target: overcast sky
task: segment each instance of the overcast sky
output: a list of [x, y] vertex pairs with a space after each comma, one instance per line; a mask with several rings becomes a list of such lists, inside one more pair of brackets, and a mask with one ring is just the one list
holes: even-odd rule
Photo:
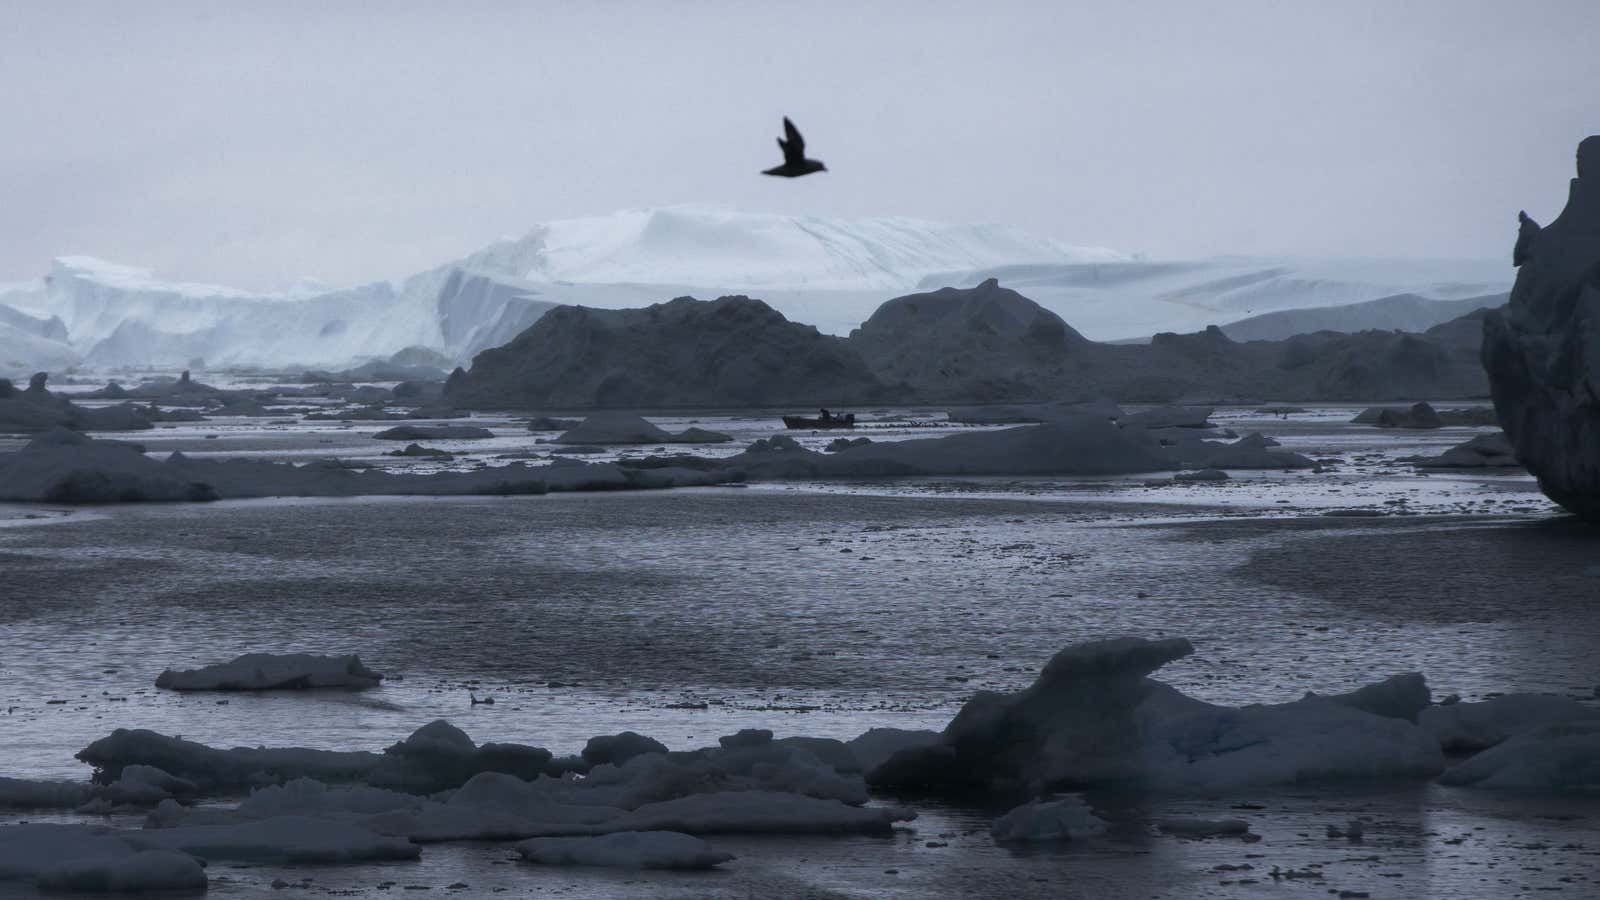
[[[1168, 257], [1225, 254], [1506, 257], [1519, 207], [1545, 221], [1561, 207], [1577, 141], [1600, 128], [1600, 2], [1393, 2], [940, 2], [314, 3], [96, 3], [0, 1], [0, 281], [42, 275], [51, 256], [78, 252], [153, 267], [165, 275], [267, 288], [307, 275], [344, 283], [412, 273], [548, 219], [689, 201], [821, 216], [904, 215], [941, 220], [1012, 223], [1059, 239]], [[794, 117], [829, 173], [796, 180], [766, 178], [784, 113]]]

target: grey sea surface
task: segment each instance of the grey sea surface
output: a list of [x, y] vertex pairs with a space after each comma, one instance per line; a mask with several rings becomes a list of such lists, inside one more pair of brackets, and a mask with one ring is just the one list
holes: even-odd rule
[[[1257, 428], [1326, 463], [1322, 471], [1239, 472], [1222, 484], [1174, 485], [1162, 475], [1085, 479], [936, 479], [840, 482], [506, 498], [386, 498], [91, 507], [0, 505], [0, 776], [85, 778], [74, 752], [117, 727], [139, 727], [213, 744], [382, 749], [433, 718], [447, 718], [479, 741], [520, 741], [572, 753], [590, 736], [634, 729], [678, 749], [705, 745], [741, 727], [847, 739], [876, 726], [940, 728], [975, 690], [1024, 687], [1053, 652], [1076, 641], [1118, 634], [1189, 637], [1198, 651], [1154, 676], [1213, 703], [1275, 702], [1360, 686], [1399, 672], [1422, 671], [1438, 696], [1540, 691], [1593, 700], [1600, 681], [1600, 539], [1545, 500], [1525, 473], [1420, 472], [1398, 457], [1439, 451], [1485, 429], [1397, 432], [1347, 424], [1358, 408], [1325, 406], [1281, 420], [1245, 409], [1222, 410], [1213, 420], [1242, 434]], [[316, 890], [382, 894], [381, 883], [585, 897], [905, 896], [1177, 897], [1366, 892], [1373, 897], [1499, 897], [1541, 888], [1583, 897], [1600, 875], [1600, 798], [1504, 795], [1415, 785], [1386, 791], [1287, 791], [1244, 798], [1105, 798], [1127, 821], [1104, 842], [1025, 854], [996, 848], [986, 832], [995, 811], [913, 804], [923, 815], [892, 838], [715, 840], [742, 858], [722, 873], [677, 876], [550, 870], [509, 863], [504, 845], [430, 845], [419, 864], [301, 869], [213, 867], [213, 893], [246, 896], [279, 878]], [[184, 695], [154, 689], [155, 675], [259, 651], [353, 652], [391, 678], [365, 692]], [[418, 464], [380, 455], [398, 445], [369, 438], [386, 424], [293, 426], [224, 419], [133, 435], [150, 449], [284, 458], [353, 457], [401, 470]], [[1248, 817], [1264, 840], [1255, 844], [1152, 837], [1136, 824], [1147, 813]], [[473, 455], [448, 465], [492, 464], [493, 454], [554, 450], [509, 417], [480, 417], [498, 437], [448, 445]], [[651, 418], [673, 431], [694, 424], [737, 435], [735, 444], [667, 449], [727, 453], [781, 429], [773, 416]], [[907, 411], [867, 412], [874, 440], [949, 433]], [[1370, 820], [1364, 847], [1327, 841], [1323, 828], [1362, 815]], [[1271, 866], [1302, 870], [1315, 863], [1321, 877], [1274, 881]]]

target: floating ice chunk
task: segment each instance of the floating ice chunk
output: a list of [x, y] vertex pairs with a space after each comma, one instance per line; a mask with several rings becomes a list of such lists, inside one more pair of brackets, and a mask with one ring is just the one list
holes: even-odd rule
[[941, 739], [939, 732], [928, 730], [911, 730], [883, 727], [872, 729], [846, 743], [859, 763], [860, 770], [870, 776], [873, 771], [900, 751], [926, 747], [939, 743]]
[[89, 801], [94, 793], [94, 787], [88, 783], [46, 780], [42, 781], [0, 777], [0, 808], [43, 809], [75, 808]]
[[174, 851], [149, 850], [132, 852], [124, 857], [68, 860], [46, 868], [34, 881], [41, 890], [53, 892], [92, 893], [203, 893], [209, 884], [203, 866], [194, 857]]
[[618, 412], [600, 412], [588, 416], [577, 426], [565, 432], [555, 440], [560, 443], [585, 444], [621, 444], [666, 443], [673, 439], [672, 434], [635, 414]]
[[1324, 696], [1308, 692], [1306, 699], [1323, 699], [1381, 716], [1405, 719], [1412, 722], [1418, 721], [1419, 714], [1431, 704], [1431, 691], [1421, 673], [1408, 673], [1393, 676], [1381, 682], [1363, 687], [1349, 693]]
[[380, 754], [362, 751], [332, 751], [304, 748], [215, 748], [146, 730], [118, 729], [79, 752], [77, 758], [96, 767], [99, 782], [114, 781], [127, 765], [148, 764], [194, 782], [203, 790], [278, 784], [300, 778], [312, 778], [325, 783], [356, 783], [420, 793], [456, 788], [480, 772], [497, 771], [529, 777], [539, 775], [552, 757], [548, 750], [520, 745], [488, 743], [480, 746], [443, 720], [429, 724]]
[[30, 882], [45, 890], [130, 893], [163, 891], [182, 892], [204, 891], [207, 881], [202, 865], [192, 857], [167, 851], [144, 852], [129, 839], [136, 833], [99, 826], [41, 824], [0, 826], [0, 882], [15, 880]]
[[136, 764], [123, 767], [118, 780], [100, 790], [99, 797], [111, 803], [142, 806], [151, 806], [168, 799], [191, 796], [199, 790], [194, 782], [174, 776], [167, 772], [153, 766]]
[[1230, 480], [1230, 476], [1223, 470], [1214, 468], [1208, 468], [1187, 472], [1180, 472], [1174, 475], [1174, 480], [1180, 482], [1217, 482]]
[[1448, 785], [1502, 789], [1565, 791], [1600, 791], [1600, 720], [1584, 719], [1545, 725], [1517, 734], [1445, 771], [1439, 781]]
[[238, 807], [239, 814], [249, 818], [267, 818], [284, 815], [315, 815], [329, 813], [345, 813], [369, 815], [400, 809], [413, 809], [421, 806], [422, 800], [415, 795], [362, 785], [333, 787], [310, 778], [298, 778], [281, 785], [272, 785], [254, 790]]
[[770, 729], [762, 729], [744, 728], [735, 734], [719, 737], [718, 742], [723, 749], [733, 749], [757, 747], [772, 743], [773, 733]]
[[994, 823], [991, 828], [991, 834], [997, 842], [1043, 842], [1081, 840], [1104, 832], [1107, 823], [1095, 815], [1081, 797], [1070, 795], [1056, 800], [1036, 801], [1016, 807]]
[[[1014, 695], [980, 692], [960, 710], [935, 745], [900, 751], [870, 773], [870, 783], [884, 788], [960, 791], [989, 788], [1021, 788], [1035, 793], [1097, 785], [1134, 785], [1176, 791], [1200, 791], [1342, 779], [1430, 778], [1444, 768], [1437, 742], [1410, 722], [1357, 709], [1348, 698], [1310, 698], [1286, 704], [1230, 708], [1199, 702], [1144, 676], [1158, 667], [1193, 652], [1188, 641], [1122, 638], [1075, 645], [1055, 655], [1032, 686]], [[1388, 702], [1388, 688], [1377, 695]]]
[[607, 763], [620, 764], [638, 755], [649, 753], [667, 753], [669, 748], [655, 739], [630, 731], [625, 731], [619, 734], [596, 736], [589, 739], [581, 754], [584, 761], [594, 766]]
[[415, 859], [420, 856], [420, 848], [405, 838], [381, 835], [358, 825], [326, 819], [301, 816], [280, 816], [266, 819], [219, 825], [182, 825], [172, 828], [150, 829], [130, 834], [130, 841], [147, 848], [177, 850], [211, 861], [279, 862], [284, 863], [344, 863], [357, 861]]
[[749, 790], [697, 794], [642, 806], [630, 813], [599, 827], [606, 832], [634, 830], [641, 831], [680, 831], [693, 834], [736, 833], [780, 834], [785, 833], [887, 833], [895, 822], [910, 820], [916, 816], [909, 809], [851, 806], [839, 801], [771, 791]]
[[537, 838], [515, 845], [524, 860], [539, 864], [602, 866], [623, 868], [676, 869], [707, 869], [736, 858], [731, 854], [717, 851], [705, 841], [687, 834], [667, 831], [631, 831], [591, 837]]
[[474, 440], [494, 438], [493, 432], [488, 429], [476, 426], [449, 425], [431, 426], [404, 425], [395, 427], [372, 434], [373, 439], [415, 442], [420, 441], [453, 440]]
[[1165, 686], [1135, 712], [1136, 728], [1142, 736], [1141, 760], [1145, 782], [1153, 787], [1186, 792], [1203, 792], [1253, 787], [1339, 781], [1393, 781], [1429, 779], [1443, 770], [1444, 762], [1436, 741], [1404, 718], [1377, 715], [1330, 699], [1314, 698], [1289, 703], [1232, 708], [1199, 703]]
[[1420, 713], [1419, 724], [1437, 738], [1443, 750], [1450, 753], [1473, 753], [1490, 748], [1515, 735], [1549, 724], [1572, 721], [1600, 719], [1600, 709], [1558, 696], [1535, 694], [1512, 694], [1477, 703], [1459, 703], [1429, 707]]
[[1156, 820], [1156, 827], [1164, 833], [1189, 838], [1203, 838], [1225, 836], [1241, 836], [1249, 833], [1249, 823], [1239, 819], [1211, 819], [1184, 817], [1167, 817]]
[[778, 760], [757, 762], [751, 765], [749, 773], [761, 789], [790, 792], [816, 798], [832, 799], [853, 805], [862, 805], [869, 799], [864, 779], [859, 774], [842, 774], [805, 750], [786, 750], [786, 757]]
[[1351, 421], [1355, 424], [1368, 424], [1386, 428], [1429, 429], [1442, 427], [1444, 423], [1435, 409], [1427, 402], [1419, 402], [1408, 408], [1374, 406], [1366, 409]]
[[605, 411], [592, 414], [556, 438], [555, 442], [564, 444], [595, 445], [685, 443], [718, 443], [730, 441], [730, 436], [693, 426], [680, 434], [669, 432], [633, 413]]
[[680, 443], [725, 443], [734, 440], [731, 436], [723, 433], [692, 426], [675, 435], [674, 441]]
[[774, 740], [771, 745], [776, 748], [785, 748], [802, 751], [841, 774], [861, 774], [862, 768], [859, 760], [849, 745], [836, 739], [799, 736], [792, 736]]
[[191, 670], [166, 670], [156, 680], [156, 687], [182, 691], [236, 691], [329, 688], [363, 688], [376, 686], [384, 676], [363, 665], [357, 655], [325, 656], [321, 655], [252, 653], [240, 656], [229, 662]]
[[1402, 461], [1411, 462], [1420, 467], [1445, 468], [1509, 468], [1521, 466], [1514, 449], [1503, 431], [1487, 434], [1481, 434], [1448, 449], [1436, 456], [1415, 456], [1403, 458]]
[[98, 768], [97, 779], [107, 783], [118, 778], [125, 767], [135, 764], [150, 765], [196, 783], [203, 789], [271, 784], [306, 776], [332, 782], [362, 781], [382, 760], [382, 755], [368, 752], [329, 751], [301, 748], [242, 748], [220, 749], [143, 729], [117, 729], [110, 735], [95, 741], [76, 755], [78, 759]]

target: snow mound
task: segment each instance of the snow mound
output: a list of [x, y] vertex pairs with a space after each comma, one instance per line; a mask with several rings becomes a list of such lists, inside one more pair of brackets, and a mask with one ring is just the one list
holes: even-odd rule
[[1082, 840], [1104, 832], [1107, 823], [1095, 815], [1081, 797], [1071, 795], [1060, 799], [1031, 802], [1015, 808], [996, 821], [991, 828], [991, 834], [997, 842], [1048, 842]]
[[155, 687], [181, 691], [242, 691], [329, 688], [363, 688], [376, 686], [384, 676], [363, 665], [357, 655], [330, 656], [307, 654], [283, 654], [253, 653], [243, 655], [231, 661], [191, 670], [164, 670], [156, 680]]
[[735, 858], [732, 854], [718, 851], [705, 841], [687, 834], [665, 831], [629, 831], [594, 837], [536, 838], [517, 844], [515, 848], [524, 860], [539, 864], [598, 866], [643, 869], [708, 869]]

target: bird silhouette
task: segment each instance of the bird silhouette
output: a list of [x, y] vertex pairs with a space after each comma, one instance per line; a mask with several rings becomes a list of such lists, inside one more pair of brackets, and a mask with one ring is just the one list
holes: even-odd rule
[[784, 117], [785, 138], [777, 139], [784, 156], [784, 161], [782, 165], [762, 171], [767, 175], [792, 178], [827, 170], [826, 166], [819, 160], [804, 158], [805, 142], [799, 131], [788, 117]]

